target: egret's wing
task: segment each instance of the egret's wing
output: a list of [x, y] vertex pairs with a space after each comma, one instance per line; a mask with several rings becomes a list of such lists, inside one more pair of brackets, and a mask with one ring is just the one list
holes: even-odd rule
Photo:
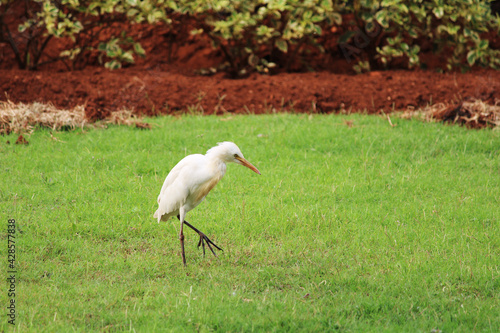
[[167, 176], [165, 180], [157, 200], [160, 204], [160, 200], [167, 188], [173, 184], [175, 180], [179, 178], [180, 173], [184, 170], [189, 169], [198, 164], [202, 160], [204, 156], [200, 154], [195, 154], [187, 156], [180, 161], [172, 169]]
[[157, 210], [153, 216], [158, 219], [158, 223], [162, 218], [165, 214], [167, 219], [171, 214], [179, 211], [180, 207], [184, 204], [187, 198], [189, 193], [188, 188], [184, 184], [184, 183], [181, 179], [177, 179], [165, 189], [159, 197], [159, 205]]
[[159, 206], [157, 210], [154, 214], [154, 217], [158, 219], [158, 223], [162, 218], [162, 216], [166, 215], [166, 219], [172, 214], [178, 212], [181, 206], [183, 206], [187, 201], [194, 183], [198, 177], [195, 176], [199, 174], [200, 165], [203, 165], [204, 160], [204, 156], [199, 154], [190, 155], [181, 160], [170, 172], [166, 178], [161, 190], [160, 194], [157, 199]]

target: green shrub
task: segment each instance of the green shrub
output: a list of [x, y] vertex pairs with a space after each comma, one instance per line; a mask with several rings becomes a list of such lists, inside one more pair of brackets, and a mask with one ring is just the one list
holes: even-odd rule
[[[26, 6], [25, 15], [22, 22], [18, 27], [19, 38], [8, 38], [13, 34], [5, 22], [5, 16], [14, 5], [20, 5], [20, 1], [12, 0], [0, 0], [0, 20], [1, 34], [9, 43], [15, 54], [20, 68], [37, 69], [41, 56], [51, 38], [69, 38], [72, 42], [70, 47], [62, 52], [57, 60], [69, 59], [75, 64], [82, 60], [86, 52], [96, 49], [108, 57], [110, 61], [106, 62], [106, 68], [120, 68], [122, 62], [134, 62], [134, 54], [144, 56], [144, 51], [140, 45], [131, 41], [130, 37], [125, 38], [113, 37], [108, 41], [100, 43], [98, 48], [94, 44], [102, 30], [116, 22], [125, 23], [129, 22], [138, 23], [143, 22], [154, 23], [158, 21], [168, 22], [165, 6], [175, 1], [157, 0], [140, 1], [136, 0], [33, 0], [23, 1], [22, 5]], [[122, 46], [132, 46], [128, 49], [123, 51]]]
[[371, 40], [376, 50], [376, 54], [368, 54], [370, 64], [377, 66], [376, 61], [385, 66], [390, 65], [391, 61], [400, 58], [406, 59], [409, 68], [420, 65], [420, 56], [421, 46], [424, 42], [431, 45], [434, 52], [449, 52], [447, 69], [458, 66], [463, 67], [478, 65], [495, 68], [500, 66], [500, 52], [489, 47], [489, 42], [484, 38], [483, 34], [500, 31], [500, 18], [492, 15], [487, 1], [481, 0], [385, 0], [381, 1], [363, 0], [349, 2], [347, 9], [354, 14], [359, 28], [363, 29], [367, 26], [378, 24], [382, 27], [380, 34]]
[[131, 37], [127, 37], [125, 33], [123, 32], [120, 37], [114, 37], [106, 43], [100, 43], [97, 50], [101, 51], [111, 60], [105, 63], [105, 67], [109, 69], [117, 69], [122, 67], [122, 63], [134, 63], [134, 53], [138, 55], [143, 57], [145, 56], [145, 52], [140, 43], [135, 42]]
[[[74, 63], [83, 57], [86, 51], [91, 51], [96, 49], [101, 52], [99, 59], [106, 57], [105, 67], [111, 69], [120, 68], [123, 63], [134, 63], [134, 55], [145, 57], [145, 52], [141, 45], [123, 33], [118, 36], [112, 36], [108, 41], [100, 41], [98, 37], [101, 32], [115, 22], [126, 23], [141, 23], [145, 22], [152, 24], [159, 21], [168, 22], [165, 5], [174, 1], [158, 0], [141, 1], [137, 0], [62, 0], [63, 7], [57, 6], [50, 0], [52, 15], [43, 14], [48, 33], [60, 37], [67, 36], [75, 41], [74, 48], [63, 51], [62, 56], [69, 56]], [[94, 45], [97, 40], [98, 46]]]
[[[53, 36], [47, 34], [44, 26], [40, 24], [40, 19], [38, 15], [42, 10], [42, 4], [38, 1], [30, 1], [0, 0], [0, 41], [9, 45], [13, 52], [19, 68], [22, 69], [36, 69], [47, 46]], [[19, 25], [19, 31], [12, 29], [6, 21], [12, 11], [19, 11], [22, 9], [25, 15], [23, 24]]]
[[266, 72], [277, 65], [287, 68], [301, 50], [304, 44], [319, 46], [315, 44], [315, 37], [322, 34], [322, 29], [327, 26], [341, 23], [341, 17], [331, 0], [267, 0], [255, 1], [251, 0], [231, 1], [224, 0], [212, 1], [185, 1], [180, 1], [179, 10], [183, 14], [188, 14], [199, 20], [200, 27], [192, 33], [206, 33], [213, 42], [213, 46], [221, 50], [229, 64], [229, 71], [235, 75], [240, 75], [254, 69], [261, 72]]
[[[52, 38], [67, 38], [70, 42], [56, 60], [69, 59], [75, 68], [85, 65], [85, 59], [93, 52], [101, 52], [100, 58], [108, 69], [120, 68], [123, 63], [133, 63], [136, 55], [145, 56], [144, 49], [129, 36], [121, 35], [102, 40], [102, 32], [116, 22], [125, 25], [130, 23], [153, 24], [157, 22], [170, 23], [173, 16], [195, 20], [195, 29], [190, 33], [206, 35], [225, 57], [227, 71], [236, 76], [245, 74], [251, 71], [269, 72], [276, 68], [288, 70], [298, 57], [312, 49], [323, 51], [325, 42], [333, 42], [319, 38], [326, 29], [342, 25], [344, 32], [337, 42], [347, 60], [357, 59], [357, 63], [352, 64], [357, 72], [381, 68], [390, 68], [396, 63], [403, 63], [410, 68], [421, 65], [421, 52], [430, 50], [447, 56], [449, 69], [456, 67], [465, 69], [475, 65], [500, 68], [500, 51], [491, 47], [488, 38], [500, 31], [500, 18], [491, 14], [488, 1], [480, 0], [334, 0], [177, 0], [25, 0], [0, 0], [0, 41], [10, 44], [20, 68], [36, 69], [39, 65], [46, 46]], [[25, 15], [16, 32], [12, 31], [5, 20], [12, 6], [26, 6]], [[349, 18], [346, 22], [342, 23], [342, 16]]]

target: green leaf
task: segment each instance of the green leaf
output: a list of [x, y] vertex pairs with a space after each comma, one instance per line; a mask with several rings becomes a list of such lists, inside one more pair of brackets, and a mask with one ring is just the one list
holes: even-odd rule
[[353, 37], [359, 33], [356, 31], [347, 31], [341, 35], [338, 40], [338, 44], [341, 44], [348, 43], [351, 39]]
[[401, 12], [405, 13], [405, 14], [409, 12], [408, 7], [404, 4], [400, 3], [402, 4], [397, 5], [397, 7]]
[[99, 43], [98, 48], [96, 48], [100, 51], [105, 52], [107, 49], [107, 44], [105, 43], [101, 43], [103, 42]]
[[314, 32], [318, 35], [321, 35], [322, 34], [322, 30], [320, 26], [316, 25], [313, 25], [312, 28]]
[[136, 8], [132, 8], [127, 11], [127, 16], [130, 17], [137, 16], [135, 15], [139, 14], [139, 10], [136, 9]]
[[387, 15], [386, 11], [382, 10], [380, 10], [375, 14], [375, 18], [378, 23], [383, 27], [385, 28], [389, 28], [389, 22], [387, 19]]
[[477, 55], [475, 50], [472, 50], [468, 52], [467, 57], [467, 61], [471, 67], [475, 63], [477, 59]]
[[415, 39], [418, 38], [418, 34], [416, 29], [415, 27], [411, 27], [407, 32], [408, 32], [409, 36]]
[[482, 50], [487, 49], [489, 45], [489, 41], [487, 40], [481, 40], [478, 46], [480, 50], [481, 48]]
[[259, 59], [255, 54], [251, 54], [248, 58], [248, 64], [253, 67], [254, 67], [259, 63]]
[[288, 49], [288, 45], [287, 42], [282, 39], [277, 39], [275, 42], [275, 46], [281, 51], [284, 53], [287, 53]]
[[436, 17], [440, 19], [441, 18], [443, 17], [444, 13], [444, 8], [442, 7], [434, 7], [433, 12]]
[[133, 55], [131, 51], [127, 51], [122, 54], [120, 58], [125, 61], [130, 63], [134, 63], [134, 59]]
[[110, 58], [114, 58], [118, 56], [119, 54], [118, 50], [114, 49], [108, 49], [106, 53], [106, 55]]
[[443, 32], [447, 32], [447, 27], [444, 25], [439, 25], [436, 30], [438, 34], [442, 34]]
[[315, 23], [316, 23], [320, 22], [324, 20], [324, 17], [319, 15], [314, 15], [313, 17], [312, 15], [311, 21]]
[[112, 70], [119, 69], [122, 67], [121, 63], [115, 59], [114, 59], [110, 61], [105, 63], [105, 68]]
[[460, 26], [458, 25], [452, 25], [448, 24], [447, 29], [448, 33], [451, 35], [456, 35], [460, 28]]
[[306, 11], [305, 12], [303, 16], [303, 20], [306, 21], [310, 21], [312, 17], [313, 13], [312, 11], [308, 10]]
[[190, 31], [191, 36], [192, 35], [196, 35], [201, 34], [203, 33], [203, 29], [199, 28], [201, 29], [194, 29]]
[[336, 25], [341, 25], [342, 23], [342, 16], [340, 15], [341, 14], [336, 12], [331, 14], [331, 17], [333, 21]]
[[135, 43], [133, 44], [134, 52], [137, 54], [142, 57], [145, 57], [146, 53], [144, 49], [143, 48], [140, 43]]

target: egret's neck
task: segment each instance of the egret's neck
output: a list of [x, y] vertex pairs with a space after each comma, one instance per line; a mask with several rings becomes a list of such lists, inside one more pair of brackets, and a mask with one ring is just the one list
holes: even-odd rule
[[218, 177], [222, 177], [225, 174], [226, 170], [226, 164], [224, 160], [220, 155], [213, 152], [211, 153], [207, 153], [206, 156], [208, 158], [210, 166], [213, 171]]

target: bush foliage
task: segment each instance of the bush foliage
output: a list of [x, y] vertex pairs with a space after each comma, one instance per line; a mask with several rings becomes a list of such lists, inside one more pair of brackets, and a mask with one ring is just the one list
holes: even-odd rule
[[449, 69], [458, 67], [465, 68], [475, 65], [496, 68], [500, 67], [500, 51], [491, 46], [489, 38], [500, 32], [500, 18], [491, 13], [489, 1], [480, 0], [303, 0], [178, 0], [25, 0], [26, 11], [15, 32], [6, 22], [12, 6], [19, 0], [0, 0], [0, 42], [10, 44], [20, 68], [36, 69], [40, 64], [41, 55], [52, 38], [67, 38], [72, 42], [55, 60], [66, 59], [71, 61], [74, 68], [84, 63], [89, 51], [100, 51], [106, 67], [113, 69], [118, 68], [124, 63], [133, 63], [136, 55], [145, 56], [144, 48], [124, 33], [96, 44], [100, 31], [114, 23], [170, 24], [172, 17], [188, 17], [196, 24], [191, 33], [207, 36], [226, 59], [226, 70], [235, 75], [242, 75], [251, 71], [268, 72], [276, 68], [287, 70], [298, 57], [306, 52], [325, 52], [325, 32], [336, 31], [327, 42], [336, 44], [339, 50], [329, 47], [329, 52], [340, 52], [359, 71], [389, 67], [397, 63], [409, 68], [421, 65], [421, 53], [431, 51], [446, 55]]
[[199, 19], [200, 29], [193, 33], [205, 33], [213, 42], [214, 46], [220, 48], [228, 61], [230, 71], [234, 74], [245, 74], [248, 68], [266, 72], [278, 65], [287, 68], [297, 53], [304, 44], [315, 45], [315, 37], [321, 35], [324, 28], [333, 24], [341, 25], [342, 18], [331, 0], [284, 0], [256, 1], [252, 0], [232, 1], [203, 1], [201, 6], [195, 1], [189, 1], [183, 0], [182, 13], [186, 13]]
[[375, 45], [376, 53], [371, 55], [372, 65], [377, 58], [384, 66], [397, 58], [406, 58], [409, 68], [420, 64], [420, 53], [423, 45], [429, 45], [434, 52], [448, 52], [448, 69], [457, 66], [472, 65], [476, 64], [496, 68], [500, 65], [500, 51], [489, 48], [489, 41], [481, 36], [491, 33], [498, 34], [500, 30], [500, 22], [498, 17], [492, 15], [488, 2], [483, 0], [391, 0], [375, 1], [355, 1], [351, 11], [361, 26], [373, 25], [377, 24], [381, 26], [379, 38]]

